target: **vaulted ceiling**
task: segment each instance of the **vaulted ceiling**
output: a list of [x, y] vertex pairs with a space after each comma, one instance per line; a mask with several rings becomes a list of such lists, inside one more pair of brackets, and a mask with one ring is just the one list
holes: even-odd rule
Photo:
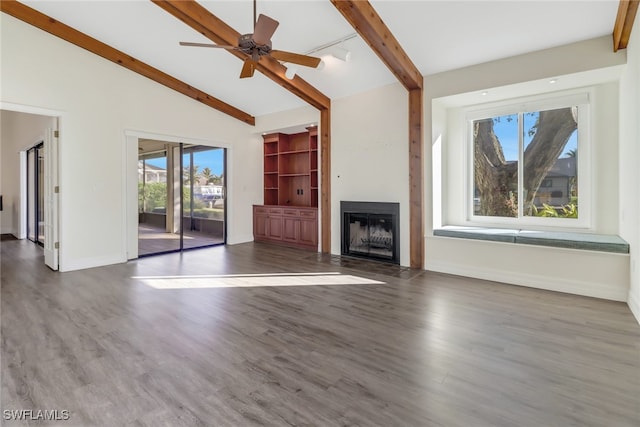
[[[422, 74], [426, 75], [605, 35], [611, 35], [619, 4], [618, 0], [490, 1], [481, 0], [459, 1], [433, 1], [369, 0], [373, 6]], [[29, 1], [23, 3], [144, 62], [254, 116], [262, 115], [306, 105], [305, 101], [259, 73], [249, 79], [238, 79], [242, 61], [224, 50], [178, 46], [179, 41], [210, 43], [210, 40], [150, 1]], [[350, 38], [339, 45], [353, 52], [351, 61], [344, 62], [329, 56], [327, 49], [313, 53], [323, 58], [325, 65], [322, 70], [299, 67], [298, 75], [332, 99], [337, 99], [395, 82], [396, 78], [359, 36], [351, 37], [355, 31], [329, 0], [257, 0], [258, 11], [279, 21], [280, 25], [272, 39], [274, 49], [305, 53], [341, 39]], [[201, 5], [241, 33], [252, 32], [253, 6], [250, 0], [200, 1]]]

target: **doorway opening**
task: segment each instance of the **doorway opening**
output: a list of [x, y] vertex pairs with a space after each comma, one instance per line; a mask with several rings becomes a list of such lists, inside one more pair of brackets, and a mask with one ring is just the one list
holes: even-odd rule
[[59, 151], [61, 115], [55, 111], [0, 102], [0, 111], [3, 133], [0, 143], [3, 179], [0, 191], [3, 197], [3, 211], [0, 217], [2, 233], [10, 234], [19, 239], [29, 239], [43, 248], [44, 262], [53, 270], [58, 270], [59, 260]]
[[222, 148], [145, 139], [139, 139], [138, 144], [138, 257], [226, 244], [226, 189], [225, 182], [226, 160], [226, 149]]

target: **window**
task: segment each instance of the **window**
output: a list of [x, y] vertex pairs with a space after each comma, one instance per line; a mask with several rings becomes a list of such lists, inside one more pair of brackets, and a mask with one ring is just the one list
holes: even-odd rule
[[582, 157], [588, 156], [588, 95], [584, 95], [527, 104], [508, 105], [468, 114], [471, 159], [470, 172], [471, 179], [470, 220], [484, 222], [535, 224], [568, 227], [583, 227], [588, 223], [589, 211], [587, 182], [581, 178], [583, 171], [578, 162], [578, 151]]

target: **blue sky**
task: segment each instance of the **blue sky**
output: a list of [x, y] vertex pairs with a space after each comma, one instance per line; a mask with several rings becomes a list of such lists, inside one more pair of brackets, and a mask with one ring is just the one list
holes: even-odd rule
[[[517, 115], [513, 115], [501, 116], [494, 121], [494, 131], [499, 140], [502, 147], [506, 161], [518, 161], [518, 130]], [[526, 148], [532, 137], [527, 134], [531, 127], [537, 122], [538, 113], [524, 114], [524, 144]], [[570, 138], [565, 147], [561, 157], [566, 157], [566, 153], [571, 150], [577, 148], [577, 129]]]
[[[224, 149], [214, 149], [212, 150], [202, 151], [194, 153], [194, 164], [198, 166], [198, 171], [201, 172], [204, 168], [209, 167], [214, 175], [221, 175], [224, 169]], [[166, 169], [166, 157], [161, 158], [149, 159], [146, 162], [152, 165]], [[189, 163], [189, 154], [185, 154], [183, 157], [183, 166]]]

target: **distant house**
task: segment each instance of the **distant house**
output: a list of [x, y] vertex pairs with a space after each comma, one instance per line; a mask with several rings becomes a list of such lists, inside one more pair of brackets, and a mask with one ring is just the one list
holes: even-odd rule
[[167, 182], [167, 173], [166, 169], [152, 165], [146, 162], [138, 161], [138, 172], [139, 182], [143, 182], [143, 173], [145, 176], [144, 183]]
[[534, 200], [535, 206], [539, 208], [545, 204], [557, 207], [566, 205], [570, 203], [572, 195], [577, 194], [577, 157], [568, 157], [566, 158], [559, 158], [551, 169], [542, 181]]

